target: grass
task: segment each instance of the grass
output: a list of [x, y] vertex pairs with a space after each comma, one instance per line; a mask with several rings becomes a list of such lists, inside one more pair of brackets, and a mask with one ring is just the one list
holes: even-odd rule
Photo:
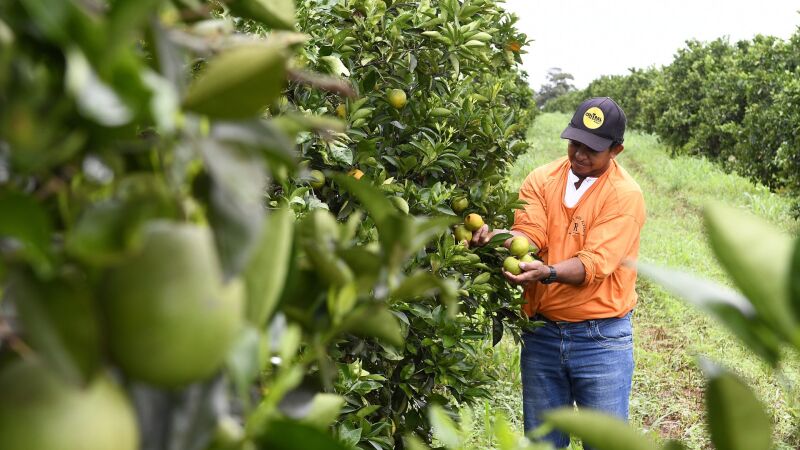
[[[639, 300], [634, 319], [636, 365], [631, 402], [631, 423], [657, 439], [679, 439], [691, 449], [712, 449], [704, 423], [703, 377], [696, 363], [697, 355], [709, 357], [739, 374], [752, 388], [773, 416], [775, 449], [800, 449], [797, 411], [793, 411], [785, 401], [787, 394], [780, 386], [770, 368], [753, 355], [719, 324], [646, 280], [640, 280], [638, 286]], [[703, 205], [712, 202], [720, 202], [745, 209], [796, 235], [800, 226], [791, 216], [791, 199], [774, 194], [742, 177], [725, 173], [708, 161], [693, 157], [670, 157], [670, 151], [651, 135], [629, 132], [626, 138], [626, 149], [617, 159], [642, 186], [647, 206], [647, 221], [641, 236], [640, 259], [659, 265], [682, 268], [702, 277], [726, 284], [731, 284], [716, 261], [705, 237], [701, 213]], [[558, 137], [570, 118], [562, 114], [545, 114], [538, 118], [529, 133], [530, 151], [518, 159], [510, 171], [509, 186], [516, 190], [531, 170], [566, 153], [566, 144]], [[517, 430], [522, 430], [518, 347], [511, 340], [505, 340], [496, 348], [494, 364], [503, 364], [504, 377], [493, 389], [494, 397], [471, 413], [476, 424], [487, 417], [483, 410], [503, 410]], [[800, 365], [796, 354], [782, 369], [787, 379], [797, 385]], [[476, 448], [492, 448], [486, 434], [475, 431], [470, 442]]]

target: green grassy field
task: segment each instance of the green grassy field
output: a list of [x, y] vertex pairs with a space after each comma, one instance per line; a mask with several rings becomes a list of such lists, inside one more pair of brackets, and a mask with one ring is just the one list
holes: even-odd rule
[[[635, 356], [636, 364], [631, 402], [631, 423], [658, 439], [672, 438], [681, 440], [691, 449], [711, 448], [704, 422], [703, 377], [696, 363], [696, 357], [702, 355], [717, 361], [736, 372], [751, 385], [773, 415], [776, 449], [800, 449], [800, 434], [797, 427], [799, 412], [791, 409], [784, 399], [787, 395], [770, 369], [753, 356], [719, 324], [645, 280], [639, 280], [639, 300], [634, 319]], [[796, 235], [799, 223], [791, 217], [790, 199], [772, 193], [742, 177], [725, 173], [706, 160], [688, 157], [671, 157], [669, 150], [650, 135], [630, 132], [626, 136], [625, 149], [618, 160], [642, 186], [647, 206], [647, 221], [641, 236], [640, 260], [665, 266], [683, 268], [703, 277], [729, 284], [708, 246], [702, 225], [701, 209], [707, 202], [721, 202], [746, 209]], [[496, 348], [494, 364], [502, 364], [504, 375], [494, 388], [495, 395], [491, 401], [474, 408], [467, 419], [474, 422], [471, 441], [475, 448], [491, 448], [492, 444], [483, 429], [488, 412], [504, 412], [516, 429], [522, 430], [518, 347], [513, 341], [505, 340]], [[517, 160], [509, 176], [510, 186], [517, 189], [526, 175], [534, 168], [566, 153], [566, 144], [559, 137], [570, 116], [559, 114], [544, 114], [537, 119], [528, 136], [532, 146], [530, 152]], [[800, 364], [797, 355], [790, 355], [790, 363], [783, 368], [784, 376], [790, 381], [797, 382]]]

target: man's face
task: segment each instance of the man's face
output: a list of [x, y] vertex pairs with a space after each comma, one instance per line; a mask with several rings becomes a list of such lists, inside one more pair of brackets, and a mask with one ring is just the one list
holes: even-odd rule
[[598, 152], [593, 150], [584, 144], [571, 139], [568, 142], [568, 155], [573, 173], [580, 177], [598, 177], [604, 173], [608, 168], [612, 159], [617, 155], [622, 152], [624, 146], [618, 145], [610, 149]]

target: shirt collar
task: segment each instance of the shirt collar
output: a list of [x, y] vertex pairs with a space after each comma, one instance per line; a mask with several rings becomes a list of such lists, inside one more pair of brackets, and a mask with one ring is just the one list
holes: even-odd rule
[[[578, 181], [580, 178], [576, 175], [575, 175], [571, 169], [569, 169], [568, 174], [568, 181], [574, 185], [574, 183]], [[590, 184], [594, 182], [597, 178], [598, 177], [585, 177], [583, 183], [587, 183]]]

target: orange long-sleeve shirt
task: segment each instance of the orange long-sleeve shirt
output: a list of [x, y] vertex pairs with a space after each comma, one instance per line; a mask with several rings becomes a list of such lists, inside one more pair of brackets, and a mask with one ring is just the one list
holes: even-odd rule
[[563, 203], [570, 162], [564, 157], [536, 169], [527, 176], [519, 191], [520, 199], [528, 203], [524, 208], [516, 211], [513, 230], [522, 232], [540, 248], [540, 255], [546, 264], [554, 264], [576, 256], [584, 265], [586, 276], [581, 286], [558, 283], [549, 284], [531, 283], [526, 289], [524, 310], [530, 317], [537, 312], [552, 320], [561, 321], [576, 321], [623, 316], [633, 309], [637, 301], [635, 289], [636, 270], [623, 262], [636, 260], [638, 256], [640, 232], [645, 220], [645, 204], [640, 187], [614, 159], [608, 168], [583, 195], [574, 207], [568, 208]]

